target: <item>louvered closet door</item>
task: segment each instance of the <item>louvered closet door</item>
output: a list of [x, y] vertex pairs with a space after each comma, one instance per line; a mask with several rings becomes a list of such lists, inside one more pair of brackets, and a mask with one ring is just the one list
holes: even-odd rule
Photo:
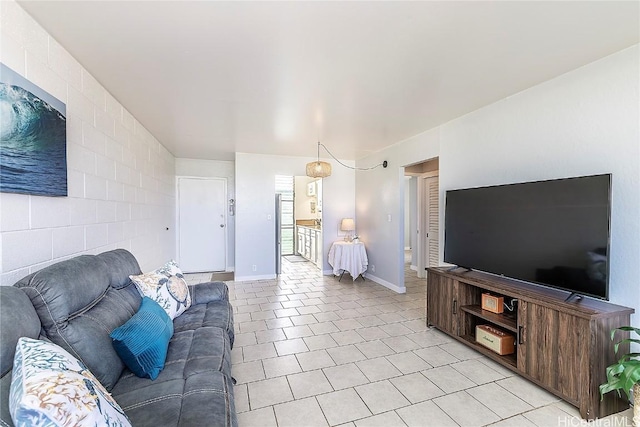
[[427, 200], [427, 229], [428, 231], [426, 240], [427, 256], [427, 263], [429, 267], [438, 266], [439, 238], [438, 223], [439, 225], [439, 185], [438, 176], [425, 178], [425, 200]]

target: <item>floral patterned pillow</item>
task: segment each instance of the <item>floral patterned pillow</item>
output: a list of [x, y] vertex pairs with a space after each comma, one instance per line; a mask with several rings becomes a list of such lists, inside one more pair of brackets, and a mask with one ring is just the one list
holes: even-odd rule
[[162, 267], [152, 272], [136, 276], [129, 276], [142, 296], [146, 296], [157, 302], [167, 313], [173, 320], [190, 307], [192, 302], [188, 286], [184, 280], [183, 275], [176, 262], [172, 260], [168, 262]]
[[16, 427], [86, 425], [120, 427], [131, 426], [130, 421], [116, 402], [85, 365], [56, 344], [49, 342], [23, 337], [17, 341], [9, 397], [9, 408], [12, 419]]
[[183, 274], [176, 261], [175, 260], [171, 260], [164, 264], [164, 266], [156, 270], [156, 272], [167, 275], [167, 276], [171, 276], [173, 275], [178, 277], [184, 279], [184, 278]]

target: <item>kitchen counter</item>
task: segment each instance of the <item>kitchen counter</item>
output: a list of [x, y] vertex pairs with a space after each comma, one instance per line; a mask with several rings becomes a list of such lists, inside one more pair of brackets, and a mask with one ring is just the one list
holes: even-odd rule
[[321, 230], [321, 226], [313, 226], [301, 225], [297, 225], [297, 227], [304, 228], [306, 228], [316, 230]]

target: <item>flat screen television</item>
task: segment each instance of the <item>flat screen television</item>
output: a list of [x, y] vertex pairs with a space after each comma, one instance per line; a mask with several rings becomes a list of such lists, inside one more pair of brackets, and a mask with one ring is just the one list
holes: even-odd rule
[[569, 291], [573, 294], [584, 295], [605, 299], [609, 298], [609, 250], [611, 174], [599, 175], [446, 191], [444, 261], [459, 267], [486, 272]]

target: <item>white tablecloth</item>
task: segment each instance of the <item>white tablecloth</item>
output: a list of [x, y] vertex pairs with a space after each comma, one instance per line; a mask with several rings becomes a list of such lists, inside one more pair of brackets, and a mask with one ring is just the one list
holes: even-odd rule
[[332, 244], [328, 256], [328, 262], [333, 268], [334, 275], [338, 275], [345, 271], [349, 272], [354, 280], [367, 270], [368, 260], [364, 244], [361, 242], [356, 243], [339, 241]]

